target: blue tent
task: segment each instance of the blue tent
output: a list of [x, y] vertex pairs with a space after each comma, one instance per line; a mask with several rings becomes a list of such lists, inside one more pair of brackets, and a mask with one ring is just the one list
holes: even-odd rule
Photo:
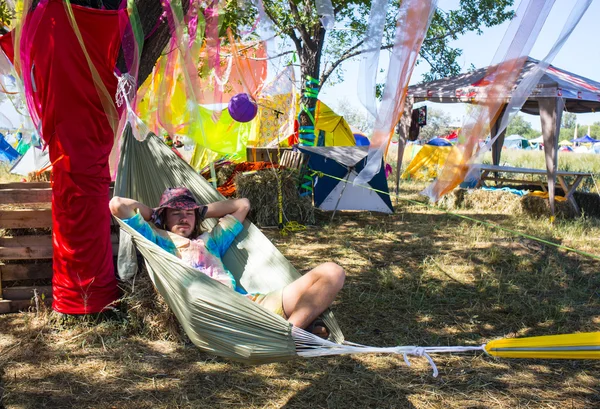
[[308, 167], [313, 170], [347, 181], [345, 182], [325, 176], [321, 177], [315, 177], [313, 190], [315, 206], [323, 210], [333, 211], [338, 210], [363, 210], [387, 213], [393, 213], [393, 207], [388, 192], [387, 181], [385, 175], [385, 167], [382, 161], [380, 170], [368, 184], [372, 188], [386, 193], [382, 193], [359, 186], [355, 186], [352, 182], [365, 165], [368, 152], [368, 147], [353, 146], [349, 147], [338, 146], [334, 147], [314, 147], [298, 146], [300, 151], [309, 156]]
[[586, 135], [580, 138], [574, 139], [573, 138], [572, 142], [579, 143], [593, 143], [600, 142], [600, 141], [590, 137], [589, 135]]
[[356, 146], [368, 146], [370, 145], [370, 141], [369, 140], [365, 135], [357, 133], [354, 133], [353, 135], [355, 139], [356, 143]]
[[452, 145], [448, 140], [441, 138], [434, 138], [427, 142], [427, 145], [438, 146], [452, 146]]
[[11, 163], [16, 160], [20, 156], [18, 152], [4, 139], [4, 135], [0, 134], [0, 162], [6, 162]]

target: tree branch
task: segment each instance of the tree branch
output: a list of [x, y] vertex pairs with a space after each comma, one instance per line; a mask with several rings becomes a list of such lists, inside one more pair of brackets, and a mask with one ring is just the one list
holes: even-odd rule
[[269, 17], [275, 26], [278, 27], [281, 32], [286, 34], [290, 37], [294, 44], [299, 55], [302, 48], [301, 42], [296, 35], [293, 30], [288, 27], [283, 27], [283, 24], [277, 20], [271, 11], [269, 7], [264, 7], [265, 14]]
[[297, 21], [297, 28], [300, 33], [302, 39], [308, 48], [315, 52], [316, 49], [316, 45], [310, 37], [306, 28], [301, 22], [300, 15], [298, 9], [292, 0], [288, 0], [289, 5], [291, 10], [294, 17]]
[[[321, 77], [321, 84], [324, 84], [325, 82], [337, 67], [344, 61], [359, 55], [365, 52], [371, 50], [360, 50], [352, 52], [352, 50], [356, 48], [363, 43], [362, 39], [361, 41], [350, 48], [335, 62], [331, 66], [327, 71], [325, 71]], [[394, 45], [393, 43], [381, 47], [380, 50], [384, 50], [392, 48]]]

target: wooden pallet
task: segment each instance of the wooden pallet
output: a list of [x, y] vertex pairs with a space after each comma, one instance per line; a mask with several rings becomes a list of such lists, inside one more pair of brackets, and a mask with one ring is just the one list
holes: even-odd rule
[[286, 151], [290, 151], [292, 148], [279, 148], [253, 147], [247, 147], [247, 161], [252, 162], [263, 162], [280, 163], [280, 155], [284, 156], [283, 155]]
[[282, 166], [287, 168], [300, 170], [305, 164], [308, 156], [299, 151], [286, 150], [283, 153], [279, 164]]
[[[0, 314], [23, 311], [35, 306], [36, 300], [51, 306], [52, 300], [52, 260], [53, 254], [51, 233], [46, 232], [35, 235], [22, 235], [18, 234], [0, 237]], [[51, 198], [51, 188], [49, 182], [32, 182], [28, 183], [10, 183], [0, 184], [0, 205], [15, 205], [14, 209], [3, 206], [0, 210], [0, 228], [5, 229], [11, 229], [20, 234], [20, 229], [50, 229], [52, 225], [52, 218], [50, 206]], [[111, 237], [113, 249], [113, 254], [117, 255], [118, 243], [118, 233], [114, 233]], [[17, 282], [24, 285], [13, 285]]]

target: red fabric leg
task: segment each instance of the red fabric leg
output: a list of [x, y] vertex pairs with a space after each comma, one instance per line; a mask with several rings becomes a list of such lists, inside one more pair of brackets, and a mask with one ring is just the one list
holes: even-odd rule
[[[43, 12], [36, 31], [23, 32], [24, 39], [30, 34], [31, 48], [19, 52], [30, 53], [32, 66], [23, 67], [23, 75], [33, 75], [35, 83], [30, 91], [40, 109], [43, 138], [49, 145], [50, 158], [53, 163], [52, 201], [53, 211], [53, 307], [57, 312], [72, 314], [84, 314], [100, 312], [117, 299], [119, 295], [114, 270], [110, 238], [109, 187], [110, 179], [108, 159], [114, 140], [114, 134], [106, 115], [89, 67], [79, 42], [69, 22], [64, 6], [60, 0], [50, 0], [47, 4], [33, 12]], [[86, 48], [95, 67], [110, 96], [114, 98], [117, 82], [113, 72], [120, 45], [121, 29], [125, 15], [123, 11], [105, 11], [73, 6], [74, 14]]]

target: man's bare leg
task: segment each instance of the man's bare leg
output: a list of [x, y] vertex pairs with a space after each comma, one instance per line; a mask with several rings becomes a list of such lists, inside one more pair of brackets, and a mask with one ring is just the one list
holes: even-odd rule
[[323, 311], [329, 307], [344, 284], [345, 274], [343, 268], [336, 264], [331, 262], [327, 262], [318, 266], [297, 280], [285, 287], [283, 291], [283, 308], [288, 317], [288, 321], [298, 328], [305, 328], [315, 320]]

